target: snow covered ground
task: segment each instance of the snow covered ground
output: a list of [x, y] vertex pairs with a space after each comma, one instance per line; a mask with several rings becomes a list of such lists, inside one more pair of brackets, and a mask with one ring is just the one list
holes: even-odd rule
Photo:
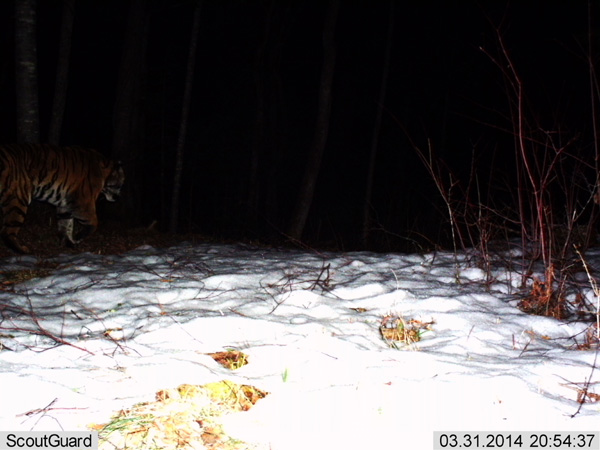
[[[182, 245], [167, 249], [143, 247], [120, 256], [66, 255], [51, 260], [49, 274], [0, 290], [0, 430], [85, 430], [89, 424], [106, 423], [115, 412], [141, 401], [153, 401], [156, 391], [184, 384], [201, 384], [226, 379], [254, 386], [270, 393], [250, 410], [223, 418], [228, 434], [266, 450], [395, 448], [429, 449], [433, 447], [433, 431], [594, 431], [600, 429], [600, 403], [586, 402], [578, 413], [577, 397], [591, 376], [588, 392], [600, 395], [600, 358], [595, 350], [577, 350], [587, 324], [528, 315], [517, 309], [519, 276], [499, 268], [491, 273], [496, 280], [486, 284], [486, 274], [459, 254], [457, 267], [453, 253], [419, 255], [303, 252], [230, 245]], [[420, 340], [404, 349], [391, 348], [383, 339], [379, 328], [385, 315], [433, 323]], [[249, 355], [249, 364], [235, 371], [222, 367], [206, 353], [236, 348]], [[37, 268], [35, 257], [15, 257], [2, 260], [2, 271]], [[600, 253], [591, 252], [590, 264], [600, 266]], [[59, 344], [44, 331], [73, 345]]]

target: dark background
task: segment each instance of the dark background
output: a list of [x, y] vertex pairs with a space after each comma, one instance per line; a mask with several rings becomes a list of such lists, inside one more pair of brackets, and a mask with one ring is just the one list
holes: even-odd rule
[[[360, 248], [361, 218], [370, 149], [377, 108], [383, 107], [372, 199], [373, 223], [369, 249], [412, 250], [435, 243], [449, 243], [445, 206], [412, 145], [427, 151], [428, 144], [454, 179], [466, 180], [476, 171], [481, 196], [493, 197], [496, 208], [511, 204], [515, 153], [505, 84], [499, 69], [481, 49], [497, 56], [499, 52], [495, 27], [499, 28], [523, 81], [530, 113], [540, 129], [561, 133], [565, 140], [575, 137], [578, 159], [594, 159], [588, 56], [597, 56], [589, 51], [588, 20], [595, 41], [598, 7], [588, 11], [587, 1], [394, 1], [394, 30], [386, 99], [380, 106], [379, 97], [390, 6], [388, 1], [342, 1], [335, 31], [337, 49], [329, 136], [304, 237], [308, 243], [345, 249]], [[181, 195], [180, 229], [225, 239], [284, 240], [314, 134], [322, 60], [322, 33], [327, 1], [250, 1], [204, 0], [202, 8]], [[139, 109], [143, 118], [134, 159], [125, 162], [136, 188], [136, 215], [118, 213], [128, 227], [144, 226], [157, 219], [160, 228], [167, 228], [189, 42], [195, 1], [147, 0], [146, 46]], [[60, 144], [89, 146], [112, 155], [115, 98], [129, 11], [128, 1], [76, 0], [67, 103]], [[63, 4], [57, 0], [40, 0], [37, 7], [38, 71], [42, 137], [47, 133], [53, 92]], [[14, 142], [16, 138], [14, 79], [14, 2], [0, 1], [0, 142]], [[267, 125], [257, 128], [257, 76], [264, 84], [263, 98], [268, 112]], [[258, 155], [258, 190], [253, 202], [249, 198], [252, 154]], [[582, 183], [593, 189], [595, 173], [582, 173]], [[267, 56], [257, 65], [257, 51], [262, 44]]]

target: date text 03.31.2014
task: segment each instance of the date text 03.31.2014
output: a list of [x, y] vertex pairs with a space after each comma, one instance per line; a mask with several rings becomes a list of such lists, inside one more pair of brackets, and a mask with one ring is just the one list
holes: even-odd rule
[[462, 448], [471, 450], [484, 449], [517, 449], [521, 450], [538, 449], [551, 449], [556, 450], [577, 449], [600, 450], [600, 433], [595, 431], [583, 432], [559, 432], [537, 431], [527, 432], [475, 431], [471, 432], [463, 431], [435, 431], [433, 450], [442, 450]]

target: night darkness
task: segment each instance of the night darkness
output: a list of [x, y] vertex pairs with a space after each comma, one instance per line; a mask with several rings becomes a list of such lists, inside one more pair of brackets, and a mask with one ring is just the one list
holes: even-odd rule
[[[382, 107], [371, 204], [372, 228], [368, 248], [379, 250], [414, 250], [422, 246], [449, 242], [445, 206], [413, 146], [426, 150], [430, 145], [445, 170], [465, 186], [470, 180], [478, 180], [478, 196], [498, 210], [510, 210], [513, 196], [515, 148], [506, 84], [500, 70], [480, 48], [495, 56], [499, 51], [494, 26], [498, 26], [523, 81], [529, 114], [536, 126], [562, 141], [574, 140], [569, 150], [585, 163], [580, 179], [583, 192], [595, 183], [589, 64], [589, 20], [594, 40], [599, 10], [583, 1], [398, 1], [393, 5], [394, 26], [386, 95], [382, 106], [379, 100], [390, 11], [389, 1], [341, 1], [335, 29], [336, 55], [328, 138], [303, 239], [311, 245], [350, 249], [359, 248], [367, 170], [377, 110]], [[179, 226], [181, 232], [195, 232], [221, 239], [245, 239], [281, 242], [285, 236], [315, 132], [323, 57], [322, 37], [327, 1], [252, 0], [248, 1], [204, 0], [202, 8], [185, 151]], [[167, 229], [186, 68], [195, 1], [142, 0], [144, 50], [137, 84], [136, 127], [126, 162], [130, 214], [121, 216], [128, 226], [139, 227], [155, 221]], [[116, 94], [130, 10], [129, 2], [76, 0], [66, 108], [60, 144], [88, 146], [119, 159], [113, 148]], [[63, 3], [57, 0], [39, 0], [37, 9], [38, 71], [42, 137], [46, 135], [51, 112]], [[16, 141], [14, 53], [14, 2], [1, 1], [0, 139], [7, 143]], [[264, 114], [259, 121], [259, 104]]]

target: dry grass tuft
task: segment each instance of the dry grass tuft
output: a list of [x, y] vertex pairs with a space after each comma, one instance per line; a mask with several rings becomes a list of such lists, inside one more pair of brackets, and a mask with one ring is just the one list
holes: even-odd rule
[[434, 321], [426, 322], [414, 319], [405, 320], [403, 317], [395, 315], [387, 315], [382, 320], [380, 327], [380, 332], [384, 340], [390, 347], [399, 348], [410, 346], [421, 340], [424, 332], [431, 331]]
[[533, 282], [530, 294], [519, 302], [518, 306], [523, 311], [529, 314], [548, 316], [558, 319], [562, 319], [566, 318], [567, 314], [566, 300], [558, 292], [554, 287], [554, 269], [551, 265], [546, 271], [545, 282], [535, 278]]
[[198, 450], [205, 449], [228, 450], [244, 450], [248, 448], [247, 444], [231, 438], [224, 433], [219, 422], [219, 417], [232, 412], [249, 410], [257, 401], [269, 394], [250, 385], [242, 385], [226, 380], [202, 385], [182, 385], [175, 389], [160, 390], [156, 394], [156, 401], [138, 404], [131, 408], [119, 412], [108, 424], [90, 426], [99, 431], [99, 450], [129, 449], [134, 450], [161, 449], [177, 449]]
[[210, 356], [217, 362], [226, 368], [232, 370], [236, 370], [248, 364], [248, 356], [241, 351], [231, 350], [226, 351], [207, 354]]

